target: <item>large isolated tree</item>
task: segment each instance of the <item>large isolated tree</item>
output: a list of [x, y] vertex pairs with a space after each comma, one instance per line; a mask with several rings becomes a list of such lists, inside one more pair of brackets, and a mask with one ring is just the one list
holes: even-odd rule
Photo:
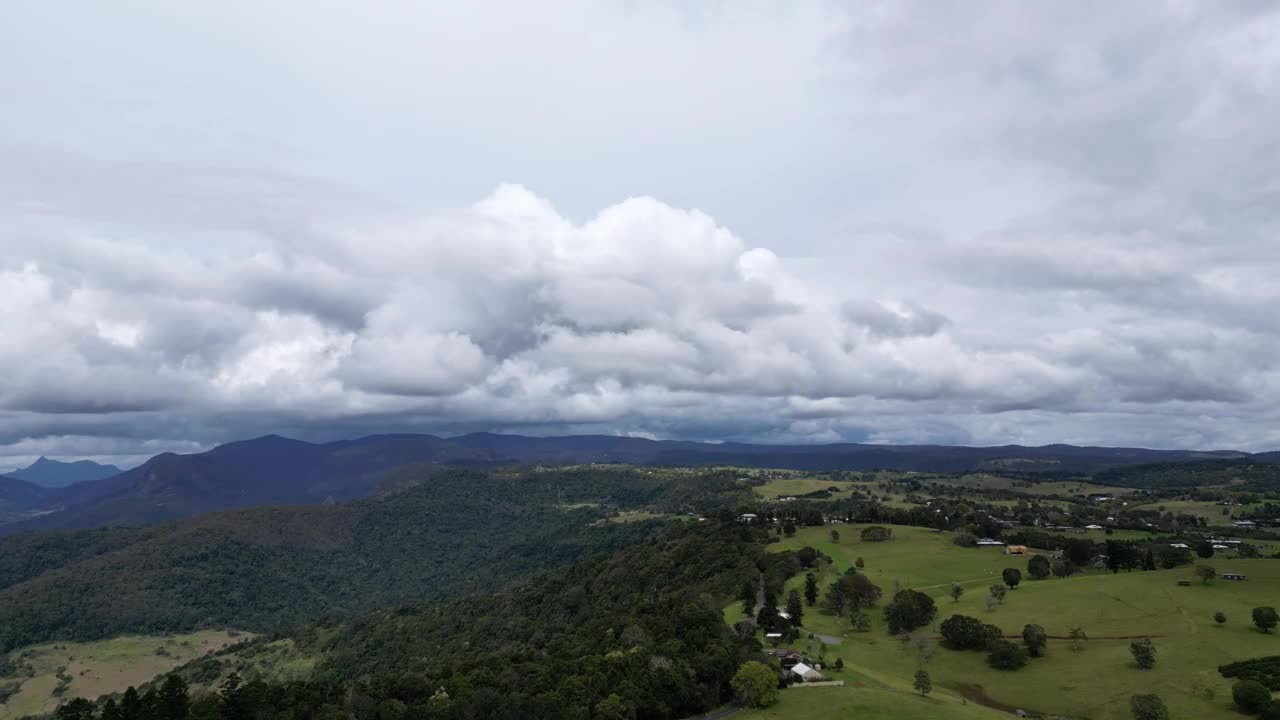
[[916, 671], [913, 682], [914, 689], [922, 696], [927, 696], [932, 690], [932, 685], [931, 678], [928, 672], [922, 668]]
[[1049, 577], [1051, 573], [1051, 568], [1050, 561], [1045, 556], [1039, 555], [1035, 555], [1028, 560], [1028, 574], [1035, 579], [1044, 579]]
[[1014, 589], [1020, 584], [1022, 577], [1021, 571], [1015, 568], [1005, 568], [1002, 572], [1002, 577], [1003, 581], [1010, 589]]
[[1270, 606], [1255, 607], [1252, 611], [1252, 618], [1255, 625], [1266, 634], [1276, 627], [1277, 623], [1280, 619], [1275, 608]]
[[1206, 584], [1217, 576], [1216, 569], [1212, 566], [1203, 563], [1196, 565], [1195, 570], [1196, 575], [1201, 578], [1203, 583]]
[[1137, 666], [1141, 669], [1147, 670], [1154, 667], [1156, 659], [1156, 651], [1153, 643], [1148, 637], [1131, 642], [1130, 650]]
[[926, 625], [932, 622], [936, 614], [936, 609], [933, 599], [927, 594], [912, 589], [904, 589], [895, 594], [892, 602], [886, 606], [884, 612], [890, 634], [896, 634], [903, 632], [907, 632]]

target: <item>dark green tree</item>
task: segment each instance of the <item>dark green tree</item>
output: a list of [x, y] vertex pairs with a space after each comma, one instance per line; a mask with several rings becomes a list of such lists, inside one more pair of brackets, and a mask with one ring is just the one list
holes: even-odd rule
[[912, 589], [904, 589], [895, 594], [892, 602], [886, 606], [884, 612], [889, 632], [895, 635], [901, 632], [907, 632], [929, 624], [934, 618], [936, 614], [936, 608], [933, 599], [927, 594]]
[[120, 705], [120, 710], [123, 720], [144, 720], [144, 708], [141, 697], [135, 687], [129, 685], [122, 697]]
[[1222, 626], [1227, 620], [1226, 614], [1221, 611], [1217, 611], [1213, 617], [1218, 626]]
[[1022, 577], [1021, 571], [1015, 568], [1005, 568], [1002, 572], [1002, 577], [1003, 581], [1010, 589], [1014, 589], [1020, 584]]
[[742, 603], [744, 614], [749, 616], [755, 612], [755, 607], [758, 599], [757, 582], [754, 580], [748, 580], [743, 583], [739, 593], [739, 598]]
[[1252, 611], [1252, 618], [1255, 625], [1266, 634], [1275, 628], [1280, 617], [1278, 617], [1276, 609], [1270, 606], [1255, 607]]
[[1036, 658], [1043, 656], [1047, 645], [1047, 634], [1044, 628], [1037, 624], [1028, 624], [1024, 626], [1022, 633], [1023, 640], [1031, 657]]
[[952, 649], [959, 650], [967, 650], [982, 649], [988, 646], [992, 640], [1000, 636], [1000, 632], [997, 627], [983, 623], [978, 619], [965, 615], [955, 614], [940, 624], [940, 632], [943, 642]]
[[1195, 549], [1196, 554], [1201, 558], [1207, 559], [1213, 557], [1215, 551], [1211, 543], [1205, 539], [1196, 544]]
[[56, 720], [94, 720], [95, 716], [95, 707], [93, 703], [86, 699], [77, 697], [59, 706], [55, 713]]
[[1048, 558], [1041, 555], [1035, 555], [1028, 560], [1028, 573], [1032, 578], [1041, 580], [1049, 577], [1051, 572], [1051, 567]]
[[987, 662], [990, 667], [1001, 670], [1016, 670], [1025, 666], [1028, 661], [1028, 653], [1020, 646], [1007, 640], [1001, 639], [993, 642], [990, 647], [990, 651], [987, 658]]
[[793, 589], [789, 593], [786, 605], [786, 611], [790, 617], [789, 620], [792, 626], [800, 628], [803, 624], [803, 615], [804, 609], [801, 594], [798, 590]]
[[1064, 550], [1064, 558], [1077, 567], [1082, 567], [1088, 565], [1095, 555], [1095, 547], [1093, 542], [1089, 540], [1081, 538], [1074, 538], [1067, 541]]
[[818, 600], [819, 594], [816, 576], [812, 573], [806, 574], [805, 583], [804, 595], [807, 602], [810, 606], [814, 605]]
[[1266, 686], [1259, 682], [1251, 679], [1243, 679], [1235, 683], [1232, 688], [1232, 697], [1235, 704], [1243, 711], [1250, 714], [1260, 714], [1271, 702], [1271, 692]]
[[928, 695], [932, 690], [932, 685], [929, 673], [922, 668], [917, 670], [914, 676], [913, 685], [914, 689], [923, 697]]
[[1131, 653], [1138, 668], [1148, 670], [1154, 667], [1156, 660], [1156, 651], [1154, 645], [1149, 638], [1144, 638], [1131, 642], [1130, 649]]
[[1151, 571], [1157, 568], [1154, 554], [1150, 548], [1148, 548], [1143, 555], [1143, 571]]
[[158, 693], [156, 705], [158, 720], [181, 720], [187, 717], [189, 713], [190, 703], [187, 682], [177, 674], [169, 674], [164, 680]]
[[1217, 576], [1216, 569], [1212, 566], [1202, 563], [1196, 565], [1195, 570], [1196, 575], [1201, 578], [1203, 583], [1206, 584]]

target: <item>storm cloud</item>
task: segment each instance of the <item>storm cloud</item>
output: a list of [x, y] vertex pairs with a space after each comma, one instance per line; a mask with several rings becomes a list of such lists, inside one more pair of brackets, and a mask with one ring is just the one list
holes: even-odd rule
[[125, 3], [74, 11], [45, 3], [0, 9], [0, 93], [21, 99], [0, 121], [0, 470], [42, 455], [128, 461], [271, 431], [319, 440], [382, 431], [596, 432], [710, 440], [1096, 444], [1255, 449], [1279, 447], [1280, 287], [1272, 280], [1280, 266], [1280, 12], [1267, 4], [787, 3], [720, 4], [480, 3], [449, 7], [385, 1], [356, 17], [338, 3]]

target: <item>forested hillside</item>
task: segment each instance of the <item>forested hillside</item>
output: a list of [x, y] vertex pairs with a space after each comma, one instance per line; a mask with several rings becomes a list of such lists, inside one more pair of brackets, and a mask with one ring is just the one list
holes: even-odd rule
[[1257, 492], [1267, 492], [1280, 491], [1280, 463], [1238, 459], [1226, 459], [1204, 460], [1193, 462], [1162, 462], [1111, 468], [1097, 474], [1094, 479], [1098, 484], [1146, 489], [1177, 488], [1188, 488], [1227, 485], [1238, 485], [1236, 489]]
[[592, 469], [546, 472], [484, 472], [408, 467], [399, 472], [404, 491], [369, 500], [334, 505], [274, 507], [216, 513], [156, 527], [25, 534], [0, 540], [0, 650], [52, 639], [94, 639], [124, 632], [162, 632], [229, 625], [260, 631], [403, 603], [495, 589], [508, 582], [601, 552], [608, 552], [653, 534], [654, 523], [597, 523], [609, 506], [680, 509], [696, 498], [701, 505], [736, 502], [742, 491], [729, 473], [706, 473], [674, 478], [621, 469]]
[[[246, 696], [267, 716], [320, 717], [352, 710], [362, 717], [561, 719], [566, 718], [680, 718], [710, 710], [733, 697], [729, 682], [740, 663], [759, 655], [760, 645], [750, 634], [744, 639], [725, 623], [720, 610], [744, 584], [765, 575], [771, 587], [780, 589], [785, 579], [803, 569], [800, 553], [765, 553], [765, 533], [746, 524], [714, 521], [674, 528], [658, 538], [549, 573], [508, 591], [378, 612], [322, 632], [327, 641], [303, 633], [299, 638], [326, 657], [311, 682], [279, 686], [250, 683]], [[227, 672], [222, 657], [196, 661], [183, 672], [193, 681]], [[224, 698], [205, 700], [213, 711], [228, 706]]]

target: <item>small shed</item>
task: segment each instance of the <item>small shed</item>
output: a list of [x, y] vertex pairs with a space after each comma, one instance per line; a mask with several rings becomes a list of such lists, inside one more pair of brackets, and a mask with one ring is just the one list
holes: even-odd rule
[[1220, 576], [1225, 580], [1240, 581], [1247, 581], [1247, 575], [1235, 573], [1224, 573]]
[[1005, 553], [1009, 555], [1024, 555], [1031, 554], [1029, 548], [1023, 545], [1007, 545], [1005, 548]]

